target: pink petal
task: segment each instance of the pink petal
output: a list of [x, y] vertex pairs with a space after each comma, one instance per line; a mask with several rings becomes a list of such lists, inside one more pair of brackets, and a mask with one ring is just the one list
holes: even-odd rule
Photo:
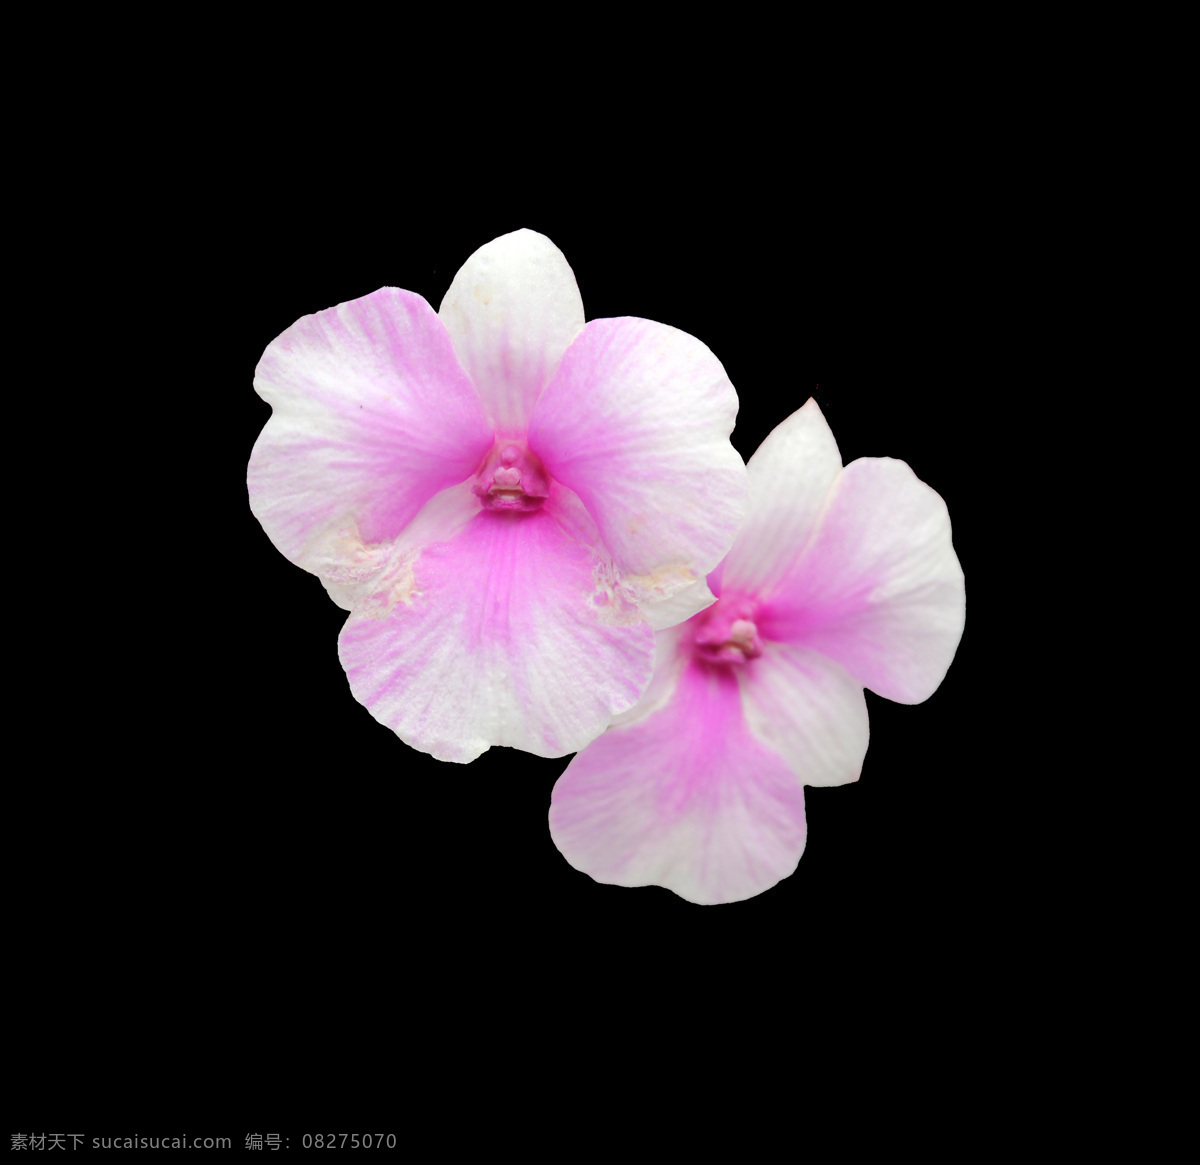
[[962, 634], [965, 616], [964, 576], [952, 546], [950, 521], [944, 501], [903, 462], [885, 458], [863, 458], [843, 469], [826, 503], [820, 527], [787, 578], [759, 613], [759, 630], [763, 637], [806, 645], [841, 663], [856, 680], [884, 697], [903, 703], [917, 703], [929, 697], [945, 676]]
[[828, 492], [843, 466], [834, 437], [815, 400], [811, 400], [781, 423], [764, 440], [747, 465], [750, 487], [750, 498], [746, 519], [725, 562], [720, 587], [766, 596], [779, 584], [803, 549], [815, 529]]
[[782, 758], [758, 742], [745, 728], [736, 679], [729, 670], [694, 664], [684, 669], [672, 699], [660, 710], [631, 726], [610, 729], [573, 760], [554, 788], [549, 822], [553, 840], [571, 865], [601, 882], [627, 886], [662, 885], [694, 903], [734, 902], [760, 893], [795, 871], [805, 843], [803, 789]]
[[584, 326], [584, 311], [576, 280], [563, 254], [548, 238], [529, 230], [520, 230], [491, 241], [471, 255], [455, 277], [440, 306], [439, 315], [448, 330], [462, 366], [471, 374], [492, 426], [503, 436], [523, 436], [535, 401], [554, 372], [567, 348]]
[[251, 454], [248, 478], [251, 507], [276, 547], [292, 562], [318, 573], [318, 562], [373, 554], [372, 545], [394, 538], [432, 496], [469, 476], [493, 441], [476, 392], [459, 365], [444, 327], [422, 297], [393, 287], [300, 319], [268, 346], [256, 370], [255, 389], [274, 409]]
[[567, 351], [557, 373], [536, 404], [530, 424], [530, 447], [541, 457], [552, 475], [579, 495], [598, 526], [607, 547], [640, 602], [658, 602], [703, 577], [728, 551], [746, 506], [746, 468], [729, 441], [737, 409], [737, 396], [719, 361], [699, 340], [673, 328], [641, 319], [623, 318], [592, 320]]
[[862, 685], [850, 677], [840, 665], [810, 648], [788, 644], [766, 643], [762, 655], [737, 669], [748, 726], [759, 741], [783, 757], [796, 777], [806, 785], [823, 786], [844, 784], [859, 779], [869, 739], [868, 713]]
[[611, 586], [612, 569], [598, 550], [596, 533], [578, 501], [556, 484], [543, 509], [525, 513], [480, 510], [453, 539], [428, 545], [406, 562], [396, 584], [350, 616], [339, 639], [340, 653], [354, 696], [407, 743], [442, 760], [469, 762], [492, 745], [506, 745], [551, 758], [578, 750], [601, 733], [612, 716], [632, 706], [649, 680], [653, 661], [653, 634], [637, 610]]

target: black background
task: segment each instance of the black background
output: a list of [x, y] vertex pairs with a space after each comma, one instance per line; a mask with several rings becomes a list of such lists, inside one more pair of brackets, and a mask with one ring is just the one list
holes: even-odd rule
[[[79, 487], [98, 512], [76, 531], [74, 559], [87, 563], [96, 598], [82, 655], [64, 650], [42, 739], [59, 762], [23, 790], [12, 852], [20, 872], [14, 933], [29, 935], [18, 996], [87, 1062], [104, 1039], [145, 1048], [164, 1032], [234, 1073], [313, 1040], [378, 1041], [398, 1055], [430, 1022], [491, 1033], [501, 1046], [548, 1019], [568, 1028], [628, 997], [665, 1018], [691, 1008], [697, 995], [727, 1024], [745, 1007], [768, 1007], [784, 1027], [822, 1024], [828, 1015], [936, 1016], [940, 1031], [983, 980], [993, 873], [1005, 854], [994, 796], [1000, 773], [995, 613], [999, 600], [986, 560], [1017, 519], [994, 504], [1005, 406], [1000, 238], [980, 174], [901, 150], [860, 161], [809, 158], [798, 144], [771, 168], [747, 154], [661, 159], [655, 168], [615, 176], [523, 158], [485, 174], [417, 167], [389, 178], [343, 166], [314, 187], [301, 167], [191, 174], [184, 198], [166, 187], [99, 252], [96, 296], [130, 297], [110, 343], [130, 372], [94, 397], [80, 433], [89, 450]], [[701, 338], [724, 364], [742, 402], [733, 442], [743, 456], [812, 395], [821, 405], [847, 462], [864, 455], [902, 458], [947, 501], [969, 594], [966, 633], [943, 687], [924, 705], [903, 708], [868, 694], [872, 739], [859, 783], [806, 791], [809, 841], [797, 873], [758, 898], [720, 907], [695, 907], [663, 889], [602, 886], [570, 868], [551, 843], [546, 818], [552, 785], [567, 763], [494, 748], [470, 766], [442, 764], [405, 746], [351, 697], [335, 646], [345, 613], [273, 548], [246, 505], [245, 463], [270, 410], [252, 391], [253, 370], [267, 343], [299, 317], [392, 284], [421, 293], [436, 309], [458, 266], [487, 240], [523, 226], [545, 232], [564, 252], [578, 279], [587, 318], [632, 314], [670, 324]], [[77, 1105], [84, 1085], [68, 1073], [63, 1095]], [[218, 1114], [229, 1101], [206, 1093], [195, 1101]]]

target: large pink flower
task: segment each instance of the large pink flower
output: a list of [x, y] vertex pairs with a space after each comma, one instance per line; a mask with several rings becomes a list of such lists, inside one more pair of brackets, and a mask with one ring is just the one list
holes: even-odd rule
[[806, 838], [803, 785], [838, 785], [858, 779], [869, 740], [864, 687], [900, 703], [921, 703], [939, 686], [953, 658], [965, 623], [965, 592], [945, 504], [903, 461], [864, 457], [843, 468], [835, 440], [815, 402], [810, 401], [770, 433], [749, 463], [751, 498], [747, 520], [726, 560], [707, 579], [718, 601], [682, 625], [659, 632], [656, 673], [641, 702], [573, 760], [554, 788], [549, 822], [554, 841], [570, 863], [599, 881], [628, 886], [660, 884], [691, 901], [708, 905], [756, 896], [796, 870]]
[[255, 388], [274, 410], [251, 454], [248, 482], [252, 509], [279, 551], [321, 578], [333, 600], [351, 613], [339, 638], [340, 656], [356, 698], [408, 743], [443, 760], [468, 762], [496, 743], [554, 757], [580, 749], [637, 700], [652, 673], [655, 629], [685, 619], [711, 599], [702, 579], [728, 550], [746, 506], [746, 470], [729, 440], [737, 409], [737, 395], [716, 358], [700, 341], [671, 327], [635, 318], [585, 320], [576, 281], [561, 252], [542, 235], [522, 230], [485, 244], [460, 269], [436, 314], [421, 296], [391, 287], [301, 319], [269, 345], [256, 371]]

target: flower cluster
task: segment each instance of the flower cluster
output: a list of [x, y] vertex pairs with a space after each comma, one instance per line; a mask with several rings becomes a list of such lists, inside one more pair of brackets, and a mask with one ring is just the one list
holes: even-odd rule
[[578, 287], [562, 253], [544, 236], [522, 230], [484, 245], [458, 272], [437, 313], [419, 295], [390, 287], [300, 320], [266, 348], [254, 385], [274, 410], [252, 452], [248, 476], [251, 506], [277, 549], [320, 579], [348, 615], [338, 647], [354, 696], [407, 743], [445, 761], [469, 762], [494, 744], [552, 757], [578, 752], [555, 787], [549, 819], [554, 840], [571, 864], [604, 882], [664, 885], [695, 902], [732, 901], [759, 893], [795, 869], [805, 841], [803, 786], [856, 780], [868, 742], [864, 686], [901, 703], [922, 701], [941, 683], [962, 633], [965, 595], [944, 503], [901, 462], [866, 458], [843, 468], [832, 435], [813, 401], [776, 428], [746, 467], [729, 442], [738, 400], [721, 364], [701, 342], [677, 329], [635, 318], [585, 320]]

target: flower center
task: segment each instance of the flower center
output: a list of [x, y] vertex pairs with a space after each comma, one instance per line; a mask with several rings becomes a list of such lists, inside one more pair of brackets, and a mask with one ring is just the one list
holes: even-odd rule
[[481, 506], [486, 509], [509, 511], [531, 511], [541, 507], [549, 493], [550, 478], [539, 458], [523, 445], [512, 442], [497, 442], [489, 453], [476, 477], [471, 491], [479, 497]]
[[753, 619], [754, 603], [748, 599], [731, 596], [720, 599], [695, 618], [694, 642], [698, 656], [708, 662], [741, 664], [762, 654], [762, 644]]

